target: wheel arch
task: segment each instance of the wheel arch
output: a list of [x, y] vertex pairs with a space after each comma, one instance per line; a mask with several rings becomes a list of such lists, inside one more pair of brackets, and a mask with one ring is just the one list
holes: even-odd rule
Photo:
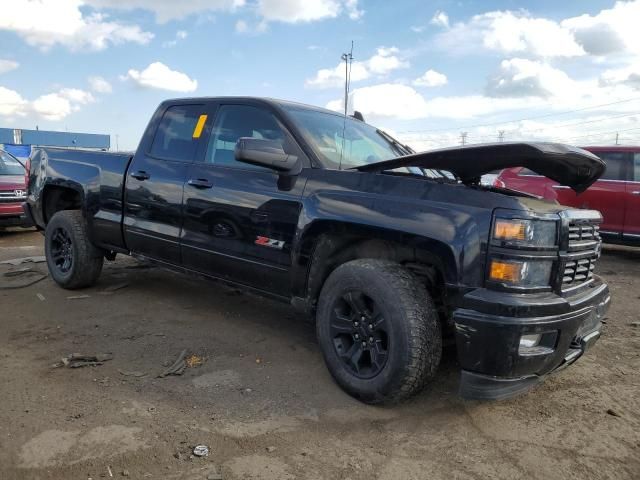
[[58, 211], [67, 210], [83, 210], [84, 202], [84, 192], [81, 185], [70, 183], [63, 185], [49, 184], [44, 186], [42, 193], [42, 209], [43, 219], [45, 226]]
[[447, 282], [455, 282], [457, 269], [454, 252], [451, 247], [435, 239], [419, 235], [382, 228], [336, 221], [315, 221], [304, 233], [299, 242], [300, 275], [304, 274], [304, 278], [293, 284], [298, 286], [298, 291], [294, 292], [294, 297], [303, 298], [309, 312], [313, 311], [323, 284], [331, 273], [340, 265], [354, 259], [365, 258], [385, 259], [402, 264], [420, 276], [429, 290], [438, 290], [438, 295], [443, 294], [445, 288], [439, 288]]

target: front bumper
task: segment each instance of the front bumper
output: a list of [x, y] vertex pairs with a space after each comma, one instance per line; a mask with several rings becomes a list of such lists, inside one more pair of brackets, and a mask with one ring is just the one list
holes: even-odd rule
[[[455, 310], [453, 316], [456, 329], [456, 339], [459, 361], [462, 367], [460, 393], [463, 398], [484, 399], [501, 399], [511, 397], [527, 390], [550, 374], [572, 364], [599, 338], [603, 319], [610, 305], [609, 287], [595, 276], [592, 286], [582, 293], [569, 297], [562, 297], [552, 293], [536, 294], [513, 294], [482, 289], [475, 290], [465, 295], [461, 307]], [[525, 352], [519, 349], [522, 335], [542, 334], [547, 342], [546, 348]]]

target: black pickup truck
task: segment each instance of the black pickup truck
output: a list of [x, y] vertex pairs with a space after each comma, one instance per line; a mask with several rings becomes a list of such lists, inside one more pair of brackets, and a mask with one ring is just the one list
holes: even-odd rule
[[443, 344], [455, 345], [462, 370], [460, 394], [466, 398], [499, 399], [524, 391], [549, 374], [573, 363], [600, 335], [601, 321], [610, 303], [609, 289], [593, 271], [601, 250], [599, 212], [570, 209], [519, 192], [480, 185], [482, 173], [521, 165], [581, 192], [603, 174], [605, 163], [589, 152], [565, 145], [545, 143], [499, 143], [418, 153], [364, 121], [306, 105], [261, 98], [196, 98], [164, 101], [154, 114], [134, 155], [44, 148], [33, 153], [26, 213], [45, 234], [46, 257], [52, 278], [65, 289], [87, 287], [97, 281], [104, 259], [113, 260], [119, 252], [167, 267], [234, 284], [289, 303], [315, 320], [318, 341], [328, 368], [339, 385], [350, 394], [368, 403], [400, 400], [420, 390], [437, 372]]

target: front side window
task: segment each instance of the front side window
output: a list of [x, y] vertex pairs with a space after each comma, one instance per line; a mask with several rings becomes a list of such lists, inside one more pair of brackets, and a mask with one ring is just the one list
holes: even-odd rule
[[176, 105], [170, 107], [166, 110], [158, 127], [150, 151], [150, 155], [157, 158], [190, 162], [196, 159], [199, 135], [197, 126], [202, 131], [202, 125], [206, 119], [206, 115], [203, 115], [204, 105]]
[[604, 173], [600, 178], [600, 180], [626, 180], [626, 170], [627, 152], [596, 152], [595, 154], [600, 158], [606, 162], [606, 169]]
[[0, 175], [25, 175], [25, 170], [23, 166], [16, 158], [9, 154], [5, 152], [0, 150]]
[[235, 160], [235, 146], [239, 138], [248, 137], [278, 141], [287, 153], [296, 153], [291, 142], [272, 113], [262, 108], [246, 105], [224, 105], [219, 108], [210, 138], [205, 161], [216, 165], [229, 166], [251, 169], [268, 170], [267, 168], [239, 162]]

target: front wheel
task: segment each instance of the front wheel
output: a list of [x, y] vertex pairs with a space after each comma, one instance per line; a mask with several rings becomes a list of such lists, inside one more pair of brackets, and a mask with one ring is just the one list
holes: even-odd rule
[[434, 376], [440, 361], [442, 349], [441, 328], [434, 304], [428, 292], [415, 275], [397, 263], [384, 260], [360, 259], [343, 264], [331, 273], [321, 290], [316, 319], [317, 336], [326, 363], [330, 372], [339, 385], [348, 393], [366, 403], [376, 403], [400, 401], [418, 392]]
[[101, 272], [104, 260], [103, 253], [90, 242], [86, 222], [81, 212], [76, 210], [58, 211], [47, 224], [45, 232], [45, 253], [49, 271], [54, 281], [64, 288], [69, 289], [76, 289], [91, 286], [96, 282]]

